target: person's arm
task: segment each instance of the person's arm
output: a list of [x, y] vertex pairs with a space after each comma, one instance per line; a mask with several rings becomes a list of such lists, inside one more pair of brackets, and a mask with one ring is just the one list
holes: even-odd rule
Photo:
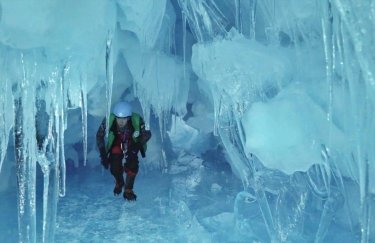
[[145, 130], [145, 124], [143, 119], [141, 116], [140, 121], [140, 133], [142, 134]]
[[140, 136], [138, 142], [140, 146], [140, 151], [141, 155], [143, 158], [146, 157], [147, 143], [146, 145], [147, 141], [151, 138], [151, 132], [150, 130], [146, 130], [145, 125], [143, 118], [141, 118], [140, 121]]
[[102, 160], [107, 158], [107, 154], [105, 146], [105, 141], [106, 125], [106, 119], [104, 118], [100, 125], [96, 135], [96, 142], [98, 149], [100, 153], [100, 156]]

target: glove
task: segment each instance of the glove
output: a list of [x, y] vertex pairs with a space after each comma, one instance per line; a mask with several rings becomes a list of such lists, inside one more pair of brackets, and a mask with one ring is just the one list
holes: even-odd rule
[[108, 160], [106, 156], [101, 156], [101, 163], [106, 170], [109, 168], [109, 164]]
[[138, 138], [140, 134], [140, 132], [138, 131], [134, 131], [133, 136], [134, 139]]
[[139, 141], [142, 145], [146, 144], [151, 137], [152, 135], [150, 130], [144, 130], [140, 135]]

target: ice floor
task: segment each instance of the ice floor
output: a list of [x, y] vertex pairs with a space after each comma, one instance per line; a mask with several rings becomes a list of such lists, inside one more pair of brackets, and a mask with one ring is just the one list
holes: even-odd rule
[[59, 208], [58, 225], [56, 237], [57, 242], [77, 242], [151, 242], [173, 240], [177, 240], [184, 237], [178, 230], [185, 227], [188, 230], [190, 226], [189, 222], [185, 222], [184, 215], [175, 215], [179, 209], [182, 210], [184, 205], [179, 205], [176, 200], [173, 211], [168, 209], [169, 195], [166, 179], [161, 176], [155, 176], [149, 177], [141, 174], [137, 179], [135, 190], [138, 195], [138, 200], [135, 202], [125, 202], [122, 196], [114, 196], [112, 192], [114, 181], [108, 173], [99, 173], [95, 171], [89, 177], [79, 175], [70, 182], [76, 186], [71, 188], [68, 192], [67, 196], [60, 201]]
[[[233, 202], [236, 190], [240, 189], [240, 182], [234, 178], [229, 179], [229, 175], [223, 174], [217, 183], [225, 186], [217, 193], [209, 187], [213, 183], [197, 183], [193, 185], [194, 191], [190, 180], [199, 179], [195, 174], [179, 176], [164, 175], [154, 172], [144, 173], [140, 172], [137, 178], [134, 190], [137, 194], [138, 198], [136, 202], [126, 202], [122, 196], [113, 196], [114, 181], [108, 170], [97, 169], [85, 171], [88, 173], [77, 172], [69, 178], [66, 197], [60, 199], [58, 209], [57, 228], [55, 242], [210, 242], [215, 241], [228, 242], [233, 225]], [[195, 214], [202, 210], [202, 215], [212, 213], [222, 212], [216, 223], [218, 232], [209, 232], [197, 222]], [[204, 171], [194, 172], [203, 175]], [[208, 181], [214, 178], [205, 177]], [[214, 219], [210, 224], [215, 224]]]
[[[236, 224], [233, 205], [237, 193], [242, 190], [242, 183], [227, 170], [222, 170], [212, 167], [202, 166], [196, 170], [189, 170], [172, 175], [162, 174], [156, 171], [150, 172], [141, 169], [134, 188], [139, 198], [136, 202], [126, 202], [122, 196], [114, 196], [112, 191], [114, 183], [111, 173], [98, 166], [94, 169], [84, 168], [68, 172], [66, 196], [59, 200], [55, 242], [203, 242], [269, 242], [266, 237], [261, 239], [255, 237], [244, 229], [240, 232], [234, 227], [242, 227]], [[0, 194], [1, 199], [0, 242], [17, 242], [17, 221], [16, 190]], [[350, 243], [361, 241], [350, 233], [332, 224], [324, 242]], [[258, 236], [262, 229], [262, 215], [258, 212], [257, 216], [249, 215], [254, 221], [250, 224], [257, 229]], [[309, 238], [304, 237], [289, 242], [314, 242], [313, 237]], [[316, 226], [317, 222], [311, 221], [312, 229]], [[42, 212], [40, 203], [37, 212]], [[42, 225], [39, 218], [38, 225]], [[310, 230], [306, 226], [306, 231]]]

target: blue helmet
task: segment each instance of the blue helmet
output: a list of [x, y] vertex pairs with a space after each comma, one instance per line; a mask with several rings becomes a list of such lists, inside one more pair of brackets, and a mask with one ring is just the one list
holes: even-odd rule
[[116, 117], [128, 117], [132, 115], [132, 109], [131, 105], [127, 102], [123, 101], [116, 104], [113, 109], [113, 112]]

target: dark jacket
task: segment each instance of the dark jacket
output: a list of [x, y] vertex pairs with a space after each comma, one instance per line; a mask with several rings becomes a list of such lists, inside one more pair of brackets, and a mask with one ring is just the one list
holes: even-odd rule
[[[97, 146], [99, 150], [101, 158], [106, 158], [110, 152], [117, 133], [117, 125], [115, 121], [115, 115], [111, 113], [109, 120], [109, 126], [110, 128], [108, 132], [108, 139], [105, 145], [106, 125], [106, 119], [104, 118], [97, 132], [96, 136], [96, 140]], [[136, 113], [132, 113], [131, 119], [128, 121], [130, 122], [131, 134], [132, 134], [136, 131], [138, 131], [140, 135], [136, 138], [132, 137], [131, 150], [140, 150], [142, 157], [145, 157], [145, 153], [147, 149], [146, 141], [142, 137], [150, 131], [146, 131], [143, 119], [140, 115]]]

